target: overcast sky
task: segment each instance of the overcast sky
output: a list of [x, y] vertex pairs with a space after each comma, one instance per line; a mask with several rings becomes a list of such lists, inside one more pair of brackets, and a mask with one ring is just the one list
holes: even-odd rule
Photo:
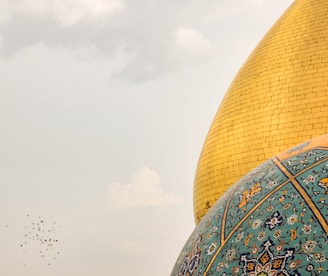
[[[2, 252], [0, 260], [0, 274], [14, 276], [104, 276], [110, 275], [165, 276], [169, 274], [181, 249], [194, 227], [192, 200], [194, 175], [201, 148], [212, 120], [223, 96], [236, 73], [257, 43], [292, 1], [288, 0], [82, 0], [0, 0], [0, 7], [0, 154], [1, 171], [0, 178], [0, 245]], [[46, 238], [59, 241], [40, 243], [41, 231]]]

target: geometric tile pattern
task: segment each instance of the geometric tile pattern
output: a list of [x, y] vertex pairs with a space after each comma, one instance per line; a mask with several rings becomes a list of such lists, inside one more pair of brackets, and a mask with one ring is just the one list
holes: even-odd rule
[[212, 207], [196, 227], [182, 251], [172, 271], [172, 276], [211, 275], [243, 275], [260, 276], [315, 275], [328, 273], [328, 136], [328, 134], [302, 144], [278, 155], [261, 165], [249, 173], [232, 186]]

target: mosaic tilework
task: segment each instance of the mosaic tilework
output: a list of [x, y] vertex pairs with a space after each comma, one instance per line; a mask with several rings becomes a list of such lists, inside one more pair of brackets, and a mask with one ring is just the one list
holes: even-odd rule
[[259, 166], [235, 183], [211, 208], [196, 227], [181, 253], [173, 269], [171, 276], [235, 275], [250, 276], [291, 276], [328, 274], [328, 143], [328, 134], [309, 141], [280, 154]]
[[296, 0], [271, 29], [258, 45], [238, 73], [227, 92], [221, 104], [210, 129], [201, 154], [195, 178], [194, 195], [194, 210], [196, 223], [228, 188], [250, 170], [277, 153], [300, 142], [323, 134], [328, 133], [328, 110], [327, 106], [328, 90], [328, 0]]

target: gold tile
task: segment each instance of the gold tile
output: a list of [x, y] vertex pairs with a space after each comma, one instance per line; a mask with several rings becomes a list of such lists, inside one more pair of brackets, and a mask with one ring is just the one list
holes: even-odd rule
[[247, 61], [242, 67], [229, 88], [209, 131], [200, 157], [196, 173], [194, 191], [194, 211], [196, 224], [208, 209], [208, 203], [213, 204], [226, 190], [231, 185], [251, 169], [277, 153], [305, 140], [328, 132], [328, 46], [328, 0], [296, 0], [269, 31], [251, 54]]

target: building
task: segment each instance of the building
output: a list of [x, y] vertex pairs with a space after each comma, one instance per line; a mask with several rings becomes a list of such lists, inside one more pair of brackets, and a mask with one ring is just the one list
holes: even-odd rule
[[328, 266], [326, 258], [328, 225], [328, 136], [312, 139], [328, 132], [328, 0], [296, 0], [275, 24], [258, 45], [242, 67], [229, 88], [218, 110], [210, 129], [203, 148], [197, 169], [194, 190], [194, 213], [197, 226], [182, 251], [171, 275], [309, 275], [328, 274]]

